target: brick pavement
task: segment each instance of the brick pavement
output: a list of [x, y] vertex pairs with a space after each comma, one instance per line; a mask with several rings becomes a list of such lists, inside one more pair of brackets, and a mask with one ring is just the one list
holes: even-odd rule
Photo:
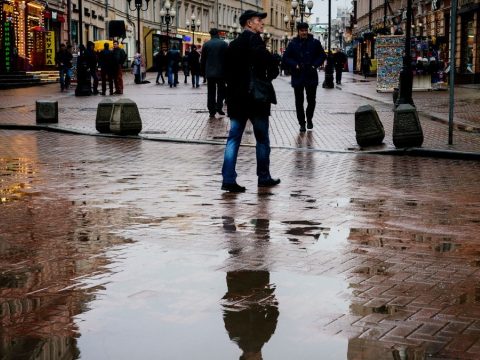
[[[288, 148], [309, 148], [318, 150], [348, 152], [393, 150], [392, 136], [393, 118], [391, 100], [391, 94], [376, 93], [374, 80], [363, 81], [357, 75], [345, 74], [343, 86], [332, 89], [318, 88], [317, 99], [317, 106], [314, 119], [315, 127], [313, 133], [299, 134], [294, 108], [294, 100], [288, 77], [281, 77], [275, 81], [279, 101], [278, 105], [273, 107], [271, 122], [271, 142], [273, 147]], [[175, 89], [150, 83], [141, 86], [133, 84], [131, 76], [127, 74], [125, 96], [137, 102], [143, 122], [142, 138], [216, 143], [223, 144], [228, 132], [228, 118], [209, 120], [206, 108], [206, 86], [194, 90], [188, 85], [181, 84]], [[448, 109], [448, 92], [414, 92], [414, 99], [421, 114], [426, 113], [421, 118], [425, 138], [423, 149], [429, 149], [479, 153], [480, 149], [480, 139], [476, 130], [480, 121], [478, 117], [479, 110], [478, 91], [474, 89], [459, 88], [456, 93], [459, 97], [456, 109], [456, 120], [458, 126], [469, 131], [454, 129], [454, 145], [448, 146], [448, 128], [444, 122], [432, 121], [432, 119], [443, 120]], [[58, 84], [52, 84], [44, 87], [3, 91], [0, 103], [0, 125], [12, 124], [27, 125], [34, 125], [34, 103], [37, 98], [59, 99], [60, 124], [51, 127], [91, 134], [96, 133], [94, 123], [96, 107], [101, 97], [76, 98], [72, 91], [66, 95], [58, 92]], [[383, 146], [361, 150], [356, 143], [354, 128], [354, 112], [360, 106], [369, 103], [375, 106], [386, 130], [385, 142]], [[244, 144], [254, 144], [253, 130], [249, 126], [243, 140]], [[148, 74], [151, 81], [155, 74]]]
[[[26, 349], [20, 339], [42, 341], [43, 350], [79, 352], [87, 359], [139, 357], [133, 339], [141, 339], [144, 358], [158, 358], [158, 347], [165, 358], [227, 359], [239, 357], [239, 349], [250, 337], [235, 338], [227, 318], [243, 311], [251, 315], [257, 329], [269, 330], [261, 335], [264, 359], [426, 359], [478, 359], [480, 355], [479, 255], [478, 248], [480, 202], [478, 162], [427, 158], [396, 157], [273, 149], [272, 154], [272, 173], [283, 178], [280, 187], [256, 190], [253, 148], [243, 148], [238, 161], [239, 181], [248, 187], [246, 194], [226, 194], [219, 192], [222, 146], [159, 143], [36, 132], [0, 131], [0, 225], [4, 230], [0, 235], [0, 292], [3, 350]], [[237, 283], [238, 293], [226, 290], [225, 276], [235, 279], [254, 271], [266, 281], [265, 286]], [[268, 326], [251, 313], [258, 306], [276, 320]]]

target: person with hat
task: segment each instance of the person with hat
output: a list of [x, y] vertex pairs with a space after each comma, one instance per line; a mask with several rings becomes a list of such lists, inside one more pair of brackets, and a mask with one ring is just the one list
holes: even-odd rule
[[265, 44], [260, 35], [263, 31], [264, 23], [267, 13], [247, 9], [239, 18], [239, 22], [243, 29], [240, 35], [229, 44], [226, 54], [225, 66], [227, 89], [227, 107], [230, 120], [230, 129], [225, 149], [222, 171], [223, 180], [221, 189], [230, 192], [245, 192], [245, 188], [236, 182], [237, 174], [235, 170], [238, 152], [247, 121], [251, 120], [256, 140], [256, 150], [258, 187], [271, 187], [279, 184], [281, 180], [272, 178], [270, 174], [270, 157], [269, 120], [271, 103], [267, 101], [263, 102], [255, 101], [250, 91], [250, 80], [254, 78], [268, 83], [278, 76], [278, 67], [271, 53], [267, 51]]
[[207, 106], [211, 118], [215, 117], [216, 112], [220, 115], [226, 115], [223, 111], [223, 103], [224, 103], [226, 87], [225, 82], [225, 66], [224, 68], [225, 56], [228, 46], [228, 45], [224, 40], [220, 39], [218, 29], [212, 28], [209, 33], [210, 33], [211, 39], [204, 44], [202, 49], [201, 64], [202, 72], [207, 79]]
[[[313, 129], [313, 118], [316, 102], [316, 92], [318, 84], [318, 73], [317, 69], [322, 65], [326, 58], [326, 55], [320, 42], [316, 39], [308, 32], [309, 28], [308, 24], [304, 22], [299, 22], [297, 26], [298, 35], [290, 42], [283, 56], [283, 61], [290, 70], [292, 75], [291, 80], [291, 84], [294, 90], [297, 119], [300, 126], [300, 132], [305, 132], [305, 118], [308, 129]], [[304, 111], [304, 92], [305, 90], [307, 103], [306, 111]]]

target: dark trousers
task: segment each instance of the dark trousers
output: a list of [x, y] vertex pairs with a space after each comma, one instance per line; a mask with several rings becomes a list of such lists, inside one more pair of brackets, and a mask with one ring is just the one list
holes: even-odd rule
[[165, 80], [163, 74], [163, 70], [159, 70], [161, 71], [158, 71], [156, 79], [156, 83], [160, 83], [159, 82], [160, 77], [162, 79], [162, 83], [165, 83]]
[[210, 114], [214, 114], [217, 112], [222, 111], [225, 97], [226, 89], [225, 81], [220, 78], [214, 78], [208, 77], [207, 90], [208, 93], [207, 98], [207, 106]]
[[336, 84], [341, 84], [342, 74], [343, 70], [343, 66], [342, 68], [335, 68], [335, 72]]
[[[296, 112], [298, 121], [300, 126], [305, 126], [305, 115], [308, 122], [312, 121], [313, 116], [316, 104], [316, 97], [317, 85], [312, 86], [302, 86], [294, 87], [295, 100]], [[305, 89], [307, 103], [306, 112], [304, 110], [304, 91]]]
[[105, 94], [106, 90], [106, 81], [108, 81], [110, 94], [114, 93], [113, 92], [113, 80], [114, 74], [113, 74], [110, 72], [102, 69], [101, 71], [102, 89], [102, 93]]
[[98, 86], [99, 82], [96, 69], [91, 69], [90, 71], [90, 75], [93, 80], [93, 93], [96, 94], [98, 93]]

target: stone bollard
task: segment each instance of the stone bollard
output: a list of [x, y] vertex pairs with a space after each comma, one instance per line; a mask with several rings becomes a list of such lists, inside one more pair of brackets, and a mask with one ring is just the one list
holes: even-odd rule
[[423, 133], [416, 109], [409, 104], [401, 104], [395, 109], [394, 113], [393, 136], [393, 142], [396, 148], [415, 147], [420, 147], [424, 141]]
[[58, 101], [40, 100], [36, 100], [36, 123], [58, 123]]
[[105, 99], [100, 101], [97, 107], [96, 120], [96, 130], [101, 133], [110, 133], [110, 121], [112, 114], [114, 104], [111, 99]]
[[385, 134], [384, 128], [374, 107], [370, 105], [364, 105], [359, 107], [355, 113], [355, 125], [356, 139], [358, 144], [362, 147], [380, 145], [383, 141]]
[[138, 108], [135, 102], [131, 100], [126, 98], [122, 98], [114, 103], [113, 108], [112, 115], [110, 121], [110, 129], [114, 134], [121, 135], [138, 135], [142, 129], [142, 124]]

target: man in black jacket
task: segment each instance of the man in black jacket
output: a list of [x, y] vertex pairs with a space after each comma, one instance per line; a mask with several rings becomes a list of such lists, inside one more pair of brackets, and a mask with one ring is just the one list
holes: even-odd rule
[[207, 89], [208, 93], [207, 98], [207, 106], [212, 119], [217, 112], [220, 115], [226, 115], [223, 111], [223, 104], [225, 97], [225, 72], [224, 70], [225, 56], [228, 46], [224, 40], [220, 39], [218, 29], [212, 28], [210, 32], [211, 39], [204, 44], [202, 50], [201, 62], [203, 73], [207, 79]]
[[256, 141], [257, 174], [259, 187], [267, 187], [274, 186], [280, 183], [280, 179], [272, 179], [269, 169], [270, 163], [269, 120], [271, 103], [267, 102], [258, 102], [254, 101], [249, 91], [250, 80], [253, 74], [257, 79], [271, 81], [279, 75], [278, 67], [271, 53], [267, 51], [264, 43], [260, 36], [264, 26], [263, 20], [268, 14], [251, 10], [247, 10], [240, 16], [239, 21], [243, 31], [238, 38], [231, 42], [227, 50], [226, 59], [226, 72], [228, 115], [230, 119], [230, 130], [226, 145], [222, 170], [223, 181], [221, 189], [231, 192], [245, 192], [245, 187], [238, 185], [236, 181], [237, 174], [235, 170], [238, 152], [244, 130], [248, 119], [252, 122]]
[[[297, 119], [300, 126], [300, 132], [305, 132], [305, 116], [307, 121], [307, 128], [312, 130], [313, 126], [312, 121], [316, 103], [316, 92], [318, 84], [318, 67], [322, 65], [326, 57], [324, 50], [319, 41], [313, 38], [313, 35], [308, 33], [309, 24], [301, 22], [297, 24], [298, 36], [293, 39], [289, 44], [283, 56], [283, 61], [290, 70], [292, 75], [291, 84], [294, 89]], [[304, 92], [305, 90], [307, 101], [307, 107], [305, 112], [304, 108]]]

